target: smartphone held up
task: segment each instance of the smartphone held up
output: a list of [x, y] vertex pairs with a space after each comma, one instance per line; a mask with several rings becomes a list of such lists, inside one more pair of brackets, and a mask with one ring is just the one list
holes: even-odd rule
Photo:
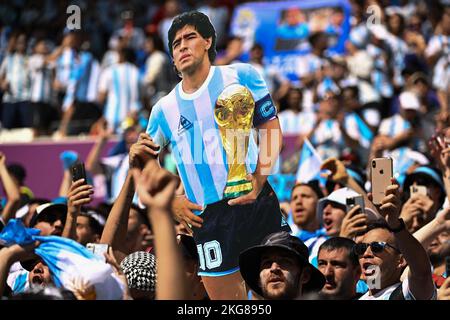
[[376, 205], [380, 205], [382, 200], [385, 196], [385, 191], [387, 187], [391, 184], [391, 179], [393, 176], [393, 163], [392, 158], [375, 158], [371, 160], [371, 178], [373, 202]]
[[86, 173], [85, 169], [84, 164], [83, 162], [78, 162], [71, 166], [70, 171], [71, 169], [72, 181], [72, 182], [79, 181], [77, 180], [84, 179], [84, 184], [86, 184], [87, 183], [86, 178]]

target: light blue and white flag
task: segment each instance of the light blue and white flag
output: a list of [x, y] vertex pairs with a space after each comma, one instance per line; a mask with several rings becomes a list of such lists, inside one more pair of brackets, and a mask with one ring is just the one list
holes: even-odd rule
[[305, 138], [301, 151], [297, 173], [297, 177], [296, 178], [297, 182], [301, 182], [305, 183], [311, 180], [316, 179], [320, 176], [320, 169], [322, 162], [321, 158], [312, 145], [309, 140]]
[[69, 289], [73, 288], [74, 283], [81, 281], [93, 286], [95, 290], [95, 298], [98, 300], [122, 300], [124, 287], [114, 273], [110, 265], [102, 261], [101, 258], [95, 255], [82, 245], [71, 239], [55, 236], [38, 236], [39, 230], [26, 228], [21, 220], [11, 219], [0, 234], [0, 243], [9, 246], [14, 244], [25, 245], [38, 241], [41, 243], [35, 250], [36, 254], [41, 257], [45, 264], [48, 266], [54, 282], [57, 287], [63, 287]]

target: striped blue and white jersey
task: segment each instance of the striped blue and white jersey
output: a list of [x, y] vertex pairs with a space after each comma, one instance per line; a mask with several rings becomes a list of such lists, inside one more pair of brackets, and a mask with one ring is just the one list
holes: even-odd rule
[[[417, 150], [421, 148], [423, 143], [417, 138], [413, 138], [411, 142], [406, 146], [402, 146], [390, 151], [386, 149], [383, 153], [383, 157], [389, 157], [393, 158], [394, 164], [394, 173], [403, 173], [407, 168], [407, 163], [406, 158], [410, 158], [409, 153], [413, 150]], [[379, 128], [379, 135], [385, 135], [390, 137], [394, 137], [412, 128], [410, 122], [401, 117], [399, 114], [393, 116], [383, 120]]]
[[73, 70], [75, 69], [78, 63], [78, 59], [77, 54], [75, 50], [71, 48], [67, 48], [63, 50], [61, 55], [56, 62], [56, 75], [55, 73], [56, 80], [66, 88], [69, 83]]
[[406, 120], [398, 114], [383, 120], [380, 125], [379, 130], [379, 134], [384, 135], [391, 137], [394, 137], [410, 129], [412, 127], [411, 126], [410, 122]]
[[[348, 147], [346, 144], [341, 130], [338, 121], [333, 119], [328, 119], [323, 121], [319, 124], [311, 138], [311, 142], [321, 157], [325, 159], [332, 157], [339, 157], [345, 148]], [[344, 126], [348, 135], [353, 139], [358, 141], [363, 150], [369, 148], [373, 137], [373, 133], [367, 125], [357, 113], [352, 112], [345, 115]]]
[[[262, 124], [276, 117], [276, 110], [264, 80], [258, 72], [251, 65], [239, 63], [226, 66], [212, 66], [206, 80], [196, 92], [188, 94], [183, 91], [181, 82], [166, 96], [157, 102], [152, 110], [146, 132], [151, 136], [154, 141], [162, 147], [171, 144], [177, 168], [185, 189], [186, 195], [190, 201], [202, 205], [211, 204], [222, 199], [228, 173], [227, 157], [223, 147], [219, 130], [214, 118], [215, 102], [226, 86], [234, 84], [240, 84], [248, 88], [255, 101], [255, 107], [253, 119], [253, 127], [258, 127]], [[247, 172], [254, 172], [257, 163], [258, 153], [257, 146], [253, 135], [250, 135], [248, 153], [246, 159]]]
[[383, 57], [384, 52], [383, 49], [371, 44], [367, 45], [367, 52], [373, 59], [375, 68], [371, 74], [371, 81], [376, 91], [382, 96], [386, 98], [391, 98], [393, 95], [393, 87], [391, 82], [388, 76], [388, 67], [386, 62]]
[[63, 104], [63, 109], [65, 110], [76, 100], [80, 102], [97, 102], [97, 88], [100, 71], [99, 63], [90, 52], [81, 52], [79, 56], [79, 62], [73, 70], [68, 83], [66, 93]]
[[436, 62], [434, 66], [433, 73], [433, 86], [439, 90], [446, 91], [450, 83], [450, 36], [445, 36], [441, 34], [440, 35], [436, 35], [431, 38], [426, 49], [425, 54], [428, 57], [434, 55], [440, 51], [442, 51], [440, 57]]
[[131, 111], [138, 111], [141, 107], [140, 97], [141, 85], [141, 81], [138, 68], [130, 63], [126, 62], [113, 65], [103, 71], [100, 76], [98, 87], [98, 92], [107, 92], [107, 99], [104, 111], [104, 115], [110, 127], [117, 131], [121, 123]]
[[409, 51], [408, 46], [404, 40], [402, 39], [390, 33], [389, 33], [385, 41], [390, 48], [393, 55], [393, 57], [390, 61], [394, 72], [393, 77], [394, 83], [398, 85], [403, 85], [404, 81], [403, 77], [401, 73], [405, 66], [405, 56]]
[[16, 53], [11, 55], [7, 55], [3, 61], [0, 67], [0, 77], [4, 76], [9, 86], [9, 90], [5, 92], [3, 98], [3, 102], [12, 103], [24, 101], [28, 101], [30, 97], [30, 79], [28, 71], [28, 57], [21, 54]]
[[25, 270], [21, 265], [20, 262], [16, 262], [11, 265], [6, 281], [8, 285], [11, 289], [14, 294], [18, 294], [19, 293], [28, 291], [31, 287], [29, 279], [29, 271]]
[[45, 62], [45, 56], [41, 54], [35, 54], [30, 57], [28, 64], [30, 79], [31, 83], [30, 102], [38, 102], [49, 103], [51, 99], [52, 91], [52, 80], [53, 78], [51, 65]]
[[109, 181], [107, 200], [109, 203], [113, 203], [117, 198], [124, 183], [125, 183], [126, 177], [128, 173], [129, 167], [129, 158], [127, 153], [120, 154], [108, 157], [102, 158], [101, 162], [106, 168], [106, 175]]
[[279, 113], [278, 118], [279, 116], [280, 125], [283, 135], [300, 135], [298, 134], [306, 135], [312, 130], [313, 126], [316, 121], [316, 113], [307, 111], [300, 112], [296, 112], [292, 110], [286, 110]]

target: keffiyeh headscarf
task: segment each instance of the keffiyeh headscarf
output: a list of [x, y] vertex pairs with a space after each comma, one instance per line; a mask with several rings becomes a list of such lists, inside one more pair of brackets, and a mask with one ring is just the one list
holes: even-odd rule
[[121, 262], [120, 266], [127, 279], [128, 284], [129, 288], [134, 289], [150, 292], [155, 292], [156, 282], [156, 259], [154, 255], [150, 253], [142, 251], [138, 251], [129, 255]]

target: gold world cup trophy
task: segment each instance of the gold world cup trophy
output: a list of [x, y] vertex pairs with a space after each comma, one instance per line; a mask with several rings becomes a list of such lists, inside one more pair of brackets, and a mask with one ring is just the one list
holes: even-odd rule
[[247, 173], [245, 161], [247, 156], [250, 135], [252, 126], [255, 103], [254, 99], [250, 91], [244, 86], [238, 84], [234, 84], [225, 88], [216, 101], [214, 114], [215, 120], [218, 126], [223, 146], [226, 153], [228, 166], [228, 176], [224, 192], [224, 198], [235, 198], [250, 192], [252, 189], [252, 183], [246, 179]]

